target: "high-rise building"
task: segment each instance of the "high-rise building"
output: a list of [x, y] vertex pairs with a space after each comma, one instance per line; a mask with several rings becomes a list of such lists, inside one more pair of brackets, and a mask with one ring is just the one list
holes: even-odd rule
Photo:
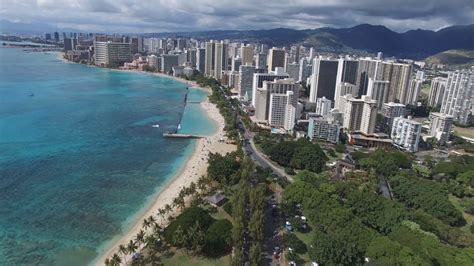
[[239, 69], [242, 64], [242, 58], [238, 57], [234, 57], [233, 59], [232, 57], [231, 71], [239, 71]]
[[337, 60], [328, 59], [324, 59], [320, 57], [313, 60], [313, 68], [311, 80], [311, 85], [309, 101], [315, 103], [317, 98], [325, 97], [331, 100], [334, 100], [336, 81], [337, 78], [338, 62]]
[[297, 107], [297, 102], [299, 95], [300, 85], [295, 83], [293, 79], [289, 78], [283, 79], [276, 79], [272, 81], [263, 81], [262, 89], [258, 89], [256, 96], [255, 115], [256, 119], [262, 121], [269, 121], [269, 116], [270, 98], [271, 94], [286, 94], [288, 90], [293, 92], [292, 96], [291, 101], [292, 106]]
[[377, 101], [377, 107], [379, 110], [382, 109], [383, 104], [387, 102], [388, 98], [389, 83], [388, 81], [374, 80], [371, 78], [369, 78], [368, 88], [367, 91], [367, 95], [371, 97], [373, 99]]
[[271, 73], [254, 73], [253, 75], [252, 88], [252, 92], [251, 96], [252, 104], [255, 108], [256, 106], [256, 95], [258, 90], [263, 88], [263, 82], [266, 81], [273, 81], [276, 79], [282, 79], [289, 78], [289, 76], [285, 73], [281, 74]]
[[423, 81], [424, 80], [420, 79], [415, 78], [410, 80], [405, 101], [405, 104], [417, 105], [419, 95], [421, 91], [421, 88]]
[[136, 37], [131, 37], [130, 41], [131, 43], [131, 50], [132, 54], [138, 53], [143, 51], [143, 37], [139, 37], [135, 36]]
[[329, 114], [331, 110], [331, 107], [332, 101], [323, 96], [322, 98], [317, 98], [316, 105], [316, 112], [314, 112], [318, 115], [324, 116]]
[[273, 48], [268, 51], [268, 62], [267, 60], [268, 66], [268, 72], [274, 71], [276, 67], [285, 67], [285, 50], [274, 48]]
[[206, 53], [206, 49], [202, 48], [197, 48], [196, 53], [196, 69], [202, 73], [205, 71]]
[[286, 67], [286, 73], [292, 78], [296, 81], [299, 81], [299, 77], [300, 65], [297, 63], [289, 63]]
[[51, 40], [51, 34], [50, 33], [46, 33], [45, 36], [45, 40], [47, 41]]
[[106, 41], [107, 42], [98, 41], [94, 41], [94, 53], [95, 65], [100, 66], [119, 66], [126, 62], [129, 62], [131, 59], [131, 43], [116, 42]]
[[405, 116], [406, 112], [406, 106], [400, 103], [388, 102], [390, 103], [383, 103], [381, 112], [384, 119], [383, 123], [389, 128], [391, 128], [393, 124], [393, 121], [395, 117], [401, 117]]
[[176, 49], [180, 51], [184, 51], [184, 50], [187, 46], [187, 39], [181, 39], [181, 38], [177, 40], [177, 44], [175, 48]]
[[165, 54], [163, 56], [162, 54], [161, 65], [161, 70], [162, 72], [167, 74], [170, 73], [175, 66], [179, 66], [179, 55]]
[[407, 92], [412, 69], [412, 65], [410, 64], [398, 63], [368, 58], [364, 58], [359, 60], [358, 72], [356, 85], [357, 85], [359, 92], [359, 96], [368, 94], [367, 93], [369, 77], [376, 80], [390, 81], [388, 92], [387, 101], [392, 102], [398, 101], [404, 103], [406, 103]]
[[222, 76], [222, 71], [227, 71], [228, 69], [228, 44], [227, 44], [222, 41], [220, 43], [216, 43], [215, 46], [215, 58], [214, 68], [215, 66], [214, 73], [214, 77], [218, 80], [220, 80]]
[[459, 123], [464, 125], [467, 123], [468, 117], [471, 112], [472, 107], [471, 102], [474, 96], [474, 67], [470, 70], [461, 70], [450, 72], [447, 79], [446, 88], [443, 98], [441, 109], [441, 113], [453, 116], [454, 120]]
[[71, 38], [64, 38], [64, 50], [67, 51], [75, 50], [75, 48], [77, 44], [77, 39]]
[[311, 140], [318, 139], [322, 139], [329, 142], [334, 143], [338, 143], [340, 131], [340, 127], [337, 123], [332, 120], [325, 117], [310, 117], [308, 127], [308, 136]]
[[356, 85], [346, 82], [338, 83], [337, 82], [336, 86], [334, 98], [335, 106], [334, 108], [338, 109], [340, 106], [341, 97], [346, 96], [344, 95], [350, 94], [355, 97], [357, 96], [357, 90]]
[[314, 59], [315, 55], [314, 49], [312, 46], [309, 51], [309, 56], [310, 60]]
[[369, 96], [364, 96], [360, 99], [356, 99], [351, 95], [347, 95], [342, 97], [341, 102], [341, 110], [344, 114], [343, 127], [350, 131], [359, 131], [367, 135], [373, 133], [375, 128], [376, 118], [377, 112], [376, 101], [371, 99]]
[[248, 45], [244, 45], [246, 46], [241, 46], [241, 51], [242, 65], [253, 65], [253, 47]]
[[156, 70], [160, 69], [158, 57], [155, 55], [149, 55], [147, 58], [148, 64], [150, 67], [154, 67]]
[[293, 91], [288, 90], [286, 93], [271, 93], [270, 95], [268, 117], [268, 122], [270, 126], [275, 127], [285, 128], [287, 130], [293, 129], [295, 121], [296, 107], [297, 100]]
[[212, 41], [205, 43], [205, 65], [204, 74], [208, 76], [212, 76], [214, 74], [215, 66], [215, 47], [216, 43]]
[[391, 66], [391, 70], [390, 75], [388, 79], [385, 78], [381, 80], [386, 80], [390, 81], [390, 87], [389, 92], [388, 101], [394, 101], [398, 100], [401, 103], [406, 104], [409, 102], [408, 97], [408, 90], [410, 78], [412, 70], [412, 64], [393, 63]]
[[336, 82], [339, 83], [344, 83], [344, 82], [353, 84], [355, 85], [357, 81], [358, 65], [359, 64], [357, 60], [355, 60], [344, 58], [340, 58], [338, 61], [338, 66]]
[[251, 99], [252, 95], [253, 76], [255, 72], [255, 66], [247, 65], [241, 65], [239, 68], [239, 77], [240, 75], [238, 88], [239, 92], [239, 95], [248, 99]]
[[361, 123], [360, 131], [365, 134], [370, 134], [374, 133], [375, 126], [376, 124], [377, 110], [377, 106], [376, 101], [372, 99], [368, 96], [362, 96], [362, 100], [364, 101]]
[[407, 118], [399, 117], [394, 118], [394, 119], [391, 131], [391, 138], [394, 145], [400, 148], [410, 152], [417, 152], [418, 148], [421, 131], [422, 126], [421, 123], [415, 121], [410, 117]]
[[338, 64], [334, 96], [335, 108], [338, 108], [339, 104], [340, 97], [341, 97], [347, 94], [352, 94], [354, 97], [358, 94], [356, 85], [358, 69], [358, 61], [350, 59], [345, 58], [341, 58], [338, 60]]
[[59, 42], [59, 33], [58, 32], [54, 32], [54, 40], [56, 43]]
[[447, 82], [447, 78], [438, 77], [434, 78], [433, 78], [431, 82], [431, 86], [428, 101], [428, 106], [434, 107], [438, 106], [442, 106], [441, 105], [446, 87]]
[[448, 141], [450, 136], [451, 130], [454, 120], [453, 116], [437, 112], [431, 112], [430, 115], [431, 124], [430, 129], [429, 135], [437, 139], [439, 144], [443, 145]]
[[259, 69], [266, 69], [267, 67], [267, 54], [263, 53], [258, 53], [256, 56], [256, 68]]
[[306, 82], [307, 78], [311, 76], [312, 67], [311, 60], [309, 60], [306, 58], [301, 58], [299, 62], [300, 69], [299, 71], [299, 75], [297, 81], [304, 82], [302, 81]]

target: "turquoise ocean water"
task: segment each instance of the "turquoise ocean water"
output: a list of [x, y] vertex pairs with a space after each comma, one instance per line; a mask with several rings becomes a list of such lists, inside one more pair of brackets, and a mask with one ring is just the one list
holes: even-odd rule
[[[167, 78], [161, 78], [150, 75], [109, 70], [62, 62], [56, 54], [29, 53], [17, 48], [0, 48], [0, 265], [34, 264], [79, 265], [91, 262], [97, 255], [97, 249], [113, 237], [121, 234], [136, 214], [147, 205], [160, 188], [176, 173], [193, 152], [195, 145], [194, 140], [178, 140], [164, 139], [161, 133], [174, 129], [183, 113], [182, 132], [209, 135], [217, 129], [198, 104], [183, 105], [187, 85]], [[190, 88], [188, 99], [194, 101], [203, 100], [206, 96], [205, 92]], [[159, 128], [150, 127], [159, 123]]]

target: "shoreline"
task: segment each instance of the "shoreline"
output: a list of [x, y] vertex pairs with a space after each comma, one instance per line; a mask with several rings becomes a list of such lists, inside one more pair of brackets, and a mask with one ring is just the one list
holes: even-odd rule
[[[98, 254], [90, 263], [90, 265], [104, 265], [105, 258], [110, 258], [114, 253], [118, 253], [118, 246], [125, 245], [134, 238], [141, 229], [143, 220], [151, 215], [156, 217], [157, 210], [164, 207], [167, 203], [171, 205], [174, 198], [179, 195], [181, 188], [189, 186], [191, 182], [196, 183], [201, 176], [207, 174], [207, 160], [210, 152], [224, 154], [236, 150], [236, 146], [232, 144], [228, 144], [220, 141], [225, 135], [224, 128], [225, 122], [217, 107], [206, 98], [200, 105], [204, 112], [214, 123], [216, 127], [216, 131], [211, 135], [203, 139], [197, 140], [192, 154], [173, 176], [172, 175], [160, 189], [155, 194], [150, 196], [149, 200], [145, 203], [143, 207], [135, 213], [133, 219], [127, 223], [127, 227], [121, 233], [106, 241], [96, 250]], [[169, 78], [184, 83], [190, 87], [202, 90], [208, 93], [212, 93], [209, 88], [203, 88], [194, 82], [160, 73], [154, 73], [136, 70], [110, 69], [111, 70], [124, 71], [134, 73], [148, 74], [163, 78]], [[157, 219], [157, 222], [163, 227], [167, 226], [168, 220]], [[177, 215], [180, 211], [175, 207], [169, 214]], [[64, 59], [60, 53], [60, 57], [64, 62], [71, 63], [75, 63]], [[132, 256], [129, 253], [128, 257]]]

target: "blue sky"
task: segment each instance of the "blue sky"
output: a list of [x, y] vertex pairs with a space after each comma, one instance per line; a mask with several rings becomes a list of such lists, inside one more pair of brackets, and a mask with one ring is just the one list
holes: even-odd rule
[[324, 27], [347, 27], [365, 23], [384, 25], [391, 29], [399, 32], [418, 28], [435, 30], [455, 24], [474, 24], [474, 0], [265, 0], [141, 0], [137, 1], [127, 0], [0, 0], [0, 18], [15, 22], [34, 23], [42, 22], [60, 28], [72, 28], [83, 31], [100, 32], [153, 32], [225, 29], [264, 29], [282, 27], [300, 29]]

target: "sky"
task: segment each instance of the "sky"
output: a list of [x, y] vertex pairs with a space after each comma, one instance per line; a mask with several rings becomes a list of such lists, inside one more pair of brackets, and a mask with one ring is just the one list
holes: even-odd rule
[[90, 32], [110, 32], [133, 33], [194, 31], [224, 29], [267, 29], [281, 27], [300, 29], [327, 27], [349, 27], [364, 23], [383, 25], [395, 31], [402, 32], [411, 29], [423, 29], [436, 30], [453, 25], [474, 24], [474, 0], [135, 0], [0, 0], [0, 18], [14, 22], [31, 23], [44, 23], [59, 28], [70, 28]]

